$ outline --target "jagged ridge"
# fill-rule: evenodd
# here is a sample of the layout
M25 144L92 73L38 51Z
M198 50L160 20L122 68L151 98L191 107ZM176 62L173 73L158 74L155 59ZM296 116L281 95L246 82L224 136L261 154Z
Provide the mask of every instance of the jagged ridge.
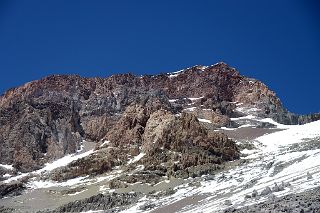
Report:
M146 107L157 109L164 109L174 114L182 112L191 102L184 98L191 97L202 97L195 103L195 107L210 109L211 120L215 121L217 126L228 125L228 117L237 116L235 109L240 102L243 107L256 108L259 116L273 118L284 123L303 123L318 119L320 115L314 115L307 117L296 116L288 112L282 105L278 97L262 83L256 80L241 76L239 72L224 63L219 63L208 67L196 66L183 70L179 73L137 77L131 74L114 75L107 78L82 78L77 75L53 75L40 80L31 82L17 88L7 91L0 99L0 162L14 165L19 171L29 171L40 167L49 160L61 157L66 154L75 152L79 147L83 139L95 141L99 141L109 135L120 120L127 107L133 104L145 105L151 97L156 97L157 101ZM176 103L169 102L173 99L179 99ZM197 115L202 112L191 112ZM137 129L136 134L141 134ZM120 141L112 141L116 144Z

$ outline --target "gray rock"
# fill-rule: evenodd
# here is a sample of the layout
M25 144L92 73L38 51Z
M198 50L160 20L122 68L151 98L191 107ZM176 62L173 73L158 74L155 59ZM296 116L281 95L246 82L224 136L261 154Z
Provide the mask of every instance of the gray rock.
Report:
M107 194L105 195L99 194L85 199L72 202L69 203L58 208L54 210L48 210L42 211L40 212L47 213L51 213L74 212L82 212L92 210L111 210L115 208L119 210L123 209L127 206L136 203L141 196L141 194L139 193L110 193L112 194Z
M215 176L213 175L206 175L204 178L205 182L206 181L214 180L215 178Z
M276 183L274 183L274 187L272 187L272 191L275 192L283 191L284 190L284 186L283 185L279 185Z
M153 203L148 202L139 207L139 209L145 211L153 209L156 205Z
M269 200L264 202L236 209L227 209L223 212L228 213L234 212L235 213L243 213L266 212L310 212L315 213L320 212L320 187L310 190L297 194L292 194L281 197L276 197L272 194L270 195Z
M308 171L307 173L307 180L309 180L313 179L313 177Z
M259 195L258 194L257 190L253 190L251 197L254 198L255 198Z
M246 196L245 194L245 199L249 199L253 197L252 196L247 194Z
M25 188L24 184L21 182L15 182L11 183L0 183L0 199L6 196L16 196L21 194L21 193Z
M0 212L3 213L13 213L17 211L16 209L3 206L0 206Z
M271 194L272 192L271 188L268 186L263 190L262 191L260 194L261 196L265 196Z
M224 205L230 206L233 205L231 201L229 200L225 200L224 203Z

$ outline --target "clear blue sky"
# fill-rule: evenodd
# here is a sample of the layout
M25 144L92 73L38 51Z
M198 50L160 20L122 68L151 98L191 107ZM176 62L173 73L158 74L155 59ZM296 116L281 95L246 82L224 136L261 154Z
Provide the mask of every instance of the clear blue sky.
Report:
M320 7L316 0L268 0L264 1L250 0L191 0L163 0L159 1L143 0L119 0L115 1L101 0L38 0L0 0L0 94L10 88L51 74L74 73L84 76L99 76L104 77L116 73L152 74L176 70L198 64L207 65L223 61L236 68L244 75L256 78L264 82L275 91L289 110L298 113L320 112L320 16Z

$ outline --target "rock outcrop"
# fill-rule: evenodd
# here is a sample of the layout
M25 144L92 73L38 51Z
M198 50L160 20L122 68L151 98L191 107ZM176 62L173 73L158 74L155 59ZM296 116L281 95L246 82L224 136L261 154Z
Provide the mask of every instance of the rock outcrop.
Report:
M144 127L150 132L151 124L146 125L151 114L161 109L176 114L188 111L189 107L196 107L199 111L194 115L210 119L217 126L229 125L230 117L240 115L234 110L240 105L244 108L255 108L259 116L273 118L281 122L290 124L303 123L319 119L320 115L300 116L289 113L283 106L275 94L259 81L241 76L239 72L224 63L220 63L210 66L194 66L177 73L138 77L131 74L114 75L107 78L82 78L76 75L53 75L10 90L0 97L0 163L11 164L21 172L30 171L41 167L47 162L78 150L83 139L97 142L107 137L117 146L126 143L141 144L149 137L160 137L155 133L145 133ZM186 135L192 136L192 144L196 144L202 147L211 148L207 139L197 139L198 136L174 128L168 134L168 139L161 141L162 145L180 150L181 141L186 139ZM189 124L199 128L194 122L188 123L188 116L184 115L182 120L173 119L173 115L167 115L170 125L177 123L182 126ZM223 158L232 159L229 154L220 153ZM159 147L151 148L143 144L145 150L159 149ZM205 135L200 128L199 134ZM203 112L210 109L210 114ZM126 117L121 115L126 111ZM198 98L196 101L189 98ZM216 147L213 152L218 152Z
M165 171L170 176L178 176L187 177L200 176L210 170L214 171L219 167L215 166L218 165L225 161L233 160L239 158L239 152L234 142L225 135L221 133L213 133L209 135L206 129L202 126L194 115L189 113L182 113L181 115L177 116L165 111L157 111L151 115L147 123L143 137L142 150L147 155L142 162L145 166L145 170L156 170ZM211 165L206 168L205 165ZM199 171L203 169L207 171Z
M320 212L320 191L319 187L313 189L305 191L300 193L290 194L283 197L277 197L273 194L270 194L269 199L263 202L248 206L237 208L232 207L228 209L224 210L224 213L244 213L267 212Z
M121 177L118 179L127 182L133 183L139 180L145 180L149 183L155 183L161 176L190 177L200 176L203 174L212 173L218 169L223 162L238 159L239 157L239 151L235 143L222 133L213 132L209 134L205 127L202 126L194 115L189 113L183 113L180 115L176 115L171 112L164 109L158 109L146 105L133 105L129 106L113 129L109 132L104 140L111 141L107 144L99 143L96 147L95 154L75 161L71 163L67 166L56 170L51 174L51 179L60 181L81 176L102 174L113 169L113 167L127 165L134 170L136 165L143 165L144 169L143 173L138 172L129 177ZM135 161L133 159L140 155L142 158Z
M109 211L112 212L117 212L120 210L124 209L125 207L138 201L138 200L141 196L137 193L113 193L109 194L100 194L90 197L89 198L69 203L58 208L54 210L41 211L44 213L49 213L72 212L83 212L93 210L99 211L104 210L109 210L114 209L114 211Z
M11 183L5 184L7 183L0 184L0 199L6 196L15 196L20 195L22 191L26 188L22 182L14 182L16 183Z

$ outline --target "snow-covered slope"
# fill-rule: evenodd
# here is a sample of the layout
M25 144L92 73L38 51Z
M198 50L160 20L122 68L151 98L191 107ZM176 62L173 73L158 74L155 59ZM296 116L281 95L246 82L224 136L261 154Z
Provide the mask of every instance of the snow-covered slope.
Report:
M160 200L150 200L144 199L137 205L124 212L141 212L139 206L146 205L146 203L153 203L161 209L172 210L176 204L181 205L180 212L219 212L231 206L236 208L253 204L258 202L262 202L273 196L281 197L288 194L302 192L309 189L320 186L320 121L310 123L299 126L292 126L285 130L269 134L259 137L253 141L257 149L252 150L245 150L244 154L250 154L243 157L243 163L236 167L217 174L213 180L202 181L200 186L194 187L189 184L177 187L177 192L171 196ZM196 202L190 202L189 198L198 200Z

